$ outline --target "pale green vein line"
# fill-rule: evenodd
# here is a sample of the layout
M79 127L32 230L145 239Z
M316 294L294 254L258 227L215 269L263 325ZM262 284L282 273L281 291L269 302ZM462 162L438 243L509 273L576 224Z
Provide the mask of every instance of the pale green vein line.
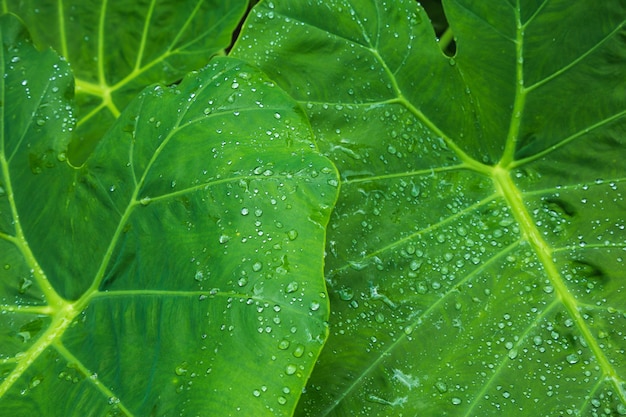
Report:
M605 305L600 305L578 302L579 307L592 311L598 311L604 313L606 313L608 309ZM616 308L611 306L609 312L616 315L616 316L620 316L625 317L626 313L626 310L622 308Z
M626 392L623 387L624 381L608 359L580 313L578 301L570 292L553 259L553 249L543 238L542 234L537 228L530 214L525 207L522 196L506 170L495 168L494 173L494 181L499 192L504 196L520 226L523 236L530 244L544 268L546 276L554 288L556 295L578 328L606 378L611 381L621 401L626 403Z
M59 34L61 45L61 55L68 60L70 60L68 47L67 42L67 37L65 23L65 18L63 0L58 0L57 2L58 16Z
M193 11L189 14L187 19L172 41L167 49L167 52L171 52L181 37L186 31L198 12L203 1L197 1ZM185 47L183 46L175 49L182 49Z
M207 296L208 298L217 297L249 298L261 301L265 301L254 295L242 293L221 291L216 289L212 290L160 290L138 289L136 290L117 290L97 291L92 297L92 299L105 299L131 297L180 297L182 298Z
M100 12L100 16L98 28L97 59L98 79L101 86L107 85L104 64L105 66L105 32L106 12L108 0L102 0Z
M492 167L481 163L477 161L464 152L457 144L422 112L404 97L397 84L395 77L389 72L389 68L381 61L391 78L394 90L398 93L398 102L404 104L407 109L436 135L442 138L447 145L456 154L459 159L465 163L467 167L475 171L490 176Z
M412 324L405 326L405 331L402 332L399 337L382 352L378 354L376 359L364 370L360 373L358 377L352 379L352 383L335 399L331 405L322 412L321 417L325 417L351 392L356 388L366 375L372 373L385 358L389 357L391 352L395 349L411 335L419 324L422 323L427 316L436 310L436 308L452 294L456 292L461 286L468 282L493 263L500 259L514 249L519 246L521 240L517 240L496 254L496 255L480 265L473 271L452 286L436 301L417 317L413 319Z
M483 400L488 389L496 378L498 376L505 370L505 365L512 360L508 355L502 355L502 359L497 367L493 371L490 377L486 382L482 384L482 389L477 394L473 395L473 401L470 403L464 417L468 417L472 416L472 412L476 406L478 404ZM517 349L525 342L527 337L538 322L550 312L559 304L558 300L554 300L550 305L546 307L542 313L535 317L535 319L527 326L525 331L521 335L513 348Z
M317 26L310 22L306 22L295 17L291 16L285 16L278 13L274 12L274 16L283 18L283 20L288 17L292 23L300 24L305 25L317 31L321 32L325 35L329 35L336 39L336 40L340 40L352 46L357 46L367 51L373 50L372 44L367 36L366 38L367 44L360 43L351 39L341 35L333 32L329 32L327 29Z
M314 106L342 106L350 110L363 108L366 107L365 111L367 111L378 108L388 105L401 104L395 96L386 100L375 101L353 102L348 103L346 102L330 102L326 101L322 102L314 101L305 101L299 100L298 103L308 110L307 107Z
M175 55L196 54L198 51L184 51L184 49L196 42L204 36L210 33L210 28L200 34L189 42L174 49L174 47L179 38L190 23L194 15L192 14L187 20L167 49L159 56L155 58L141 67L137 67L122 79L110 88L111 92L116 91L132 81L156 65L163 62L171 56ZM232 13L226 13L218 23L227 18ZM196 14L200 4L199 2L193 13Z
M191 125L207 121L215 117L221 117L223 116L232 117L235 112L242 117L242 121L245 117L245 113L262 112L272 113L283 111L287 112L293 109L290 107L262 107L257 106L253 107L243 107L231 108L224 111L212 112L208 114L203 114L195 118L190 119L176 129L181 130Z
M138 49L137 56L133 72L140 70L142 59L144 54L149 32L150 24L154 10L155 6L156 0L152 0L149 6L148 11L146 15L143 29L139 47Z
M135 205L143 205L155 203L165 200L167 200L187 194L200 190L204 190L217 185L240 181L241 180L250 180L259 178L259 176L251 175L240 176L217 179L193 186L185 188L172 192L152 197L153 196L146 196L146 201L142 198L139 202L135 202ZM286 176L273 175L271 178L267 178L265 179L287 179Z
M8 164L3 153L0 156L0 167L2 171L2 176L5 180L5 193L8 198L11 215L16 233L15 238L4 234L2 239L12 242L21 253L32 272L34 278L49 304L56 306L66 303L55 291L31 250L24 233L18 213Z
M17 314L43 315L51 315L55 313L55 309L51 306L40 306L8 305L0 305L0 311L3 312Z
M522 117L526 101L526 91L524 88L524 75L523 62L524 50L523 52L524 32L521 22L519 2L515 11L516 25L516 31L515 50L516 54L515 61L516 79L515 81L516 89L509 129L506 140L503 155L499 163L500 166L507 167L514 161L516 148L520 130Z
M14 357L4 358L0 359L0 365L14 364L18 362L18 358Z
M448 224L468 213L494 200L497 194L493 194L459 211L451 216L447 217L443 220L410 234L403 238L394 241L389 244L369 253L365 256L356 261L349 261L341 267L329 271L328 274L332 274L350 268L356 263L362 263L363 261L371 259L381 254L391 250L401 245L411 241L419 236L435 230Z
M596 244L575 245L553 248L553 253L576 250L580 251L584 250L593 249L619 249L626 248L626 243L619 243L609 244L600 243Z
M85 376L85 380L89 381L96 389L98 391L104 396L107 403L116 398L115 406L127 417L133 417L134 415L124 404L123 399L121 399L99 380L97 374L90 370L60 342L58 341L52 344L59 354L66 359L67 363L69 363Z
M483 17L475 13L474 11L463 4L458 5L463 8L467 14L472 16L483 24L488 27L494 32L504 39L515 42L515 39L513 39L508 36L495 27L488 21Z
M542 10L544 9L547 4L548 4L549 0L544 0L544 1L535 11L528 19L523 25L524 29L526 29L530 23L540 15Z
M598 379L598 380L591 390L585 396L585 400L581 405L578 410L577 416L584 416L598 414L594 413L585 412L585 408L589 407L591 404L591 400L595 398L596 393L602 386L605 381L602 379ZM596 411L595 408L594 406L594 411Z
M2 398L11 387L30 367L35 361L55 340L59 339L70 325L75 317L80 313L80 310L74 309L75 305L71 303L63 302L56 311L56 313L47 329L30 348L19 357L14 368L5 378L0 385L0 398Z
M576 59L572 61L568 64L556 71L552 74L545 77L541 80L525 88L526 92L531 91L545 84L569 70L589 56L620 31L621 31L626 21L622 21L617 27L610 32L602 39L591 48L581 55Z
M217 297L221 298L245 300L253 300L265 304L271 304L280 306L282 310L288 311L298 315L310 318L308 311L288 301L265 298L258 295L235 292L236 291L224 291L217 289L184 291L174 290L150 290L146 289L132 290L122 290L98 291L93 294L90 299L92 301L96 299L106 300L110 299L119 298L156 297L183 298L196 297L199 302L203 302Z
M586 128L574 133L568 137L549 147L544 150L526 158L511 162L509 166L512 169L534 161L539 159L563 147L573 141L589 133L621 118L626 116L626 109L620 112L597 122Z
M120 115L120 111L115 108L109 105L114 103L108 103L104 100L103 100L88 113L80 118L76 123L76 127L80 127L83 124L87 122L99 112L106 107L109 107L114 116L117 117Z
M468 169L467 165L463 163L463 164L425 169L413 171L409 171L382 175L377 175L342 181L342 185L349 185L357 183L361 183L375 181L382 181L391 179L412 177L413 176L425 176L423 175L431 176L436 173L453 172Z
M585 186L590 187L598 187L613 183L616 184L621 183L626 181L626 177L622 178L611 178L605 179L601 182L594 181L589 183L578 183L563 185L559 185L555 187L545 188L528 191L523 192L524 196L528 196L539 195L550 193L559 193L563 191L580 191L585 189L581 188Z
M6 109L5 105L7 97L6 96L6 92L5 77L3 76L0 79L0 93L2 94L0 108L0 154L4 160L6 153L5 131L6 131L5 127ZM0 69L3 74L7 74L6 67L4 48L0 52ZM4 45L4 36L2 35L2 31L0 31L0 44ZM5 178L5 181L8 181L8 178Z

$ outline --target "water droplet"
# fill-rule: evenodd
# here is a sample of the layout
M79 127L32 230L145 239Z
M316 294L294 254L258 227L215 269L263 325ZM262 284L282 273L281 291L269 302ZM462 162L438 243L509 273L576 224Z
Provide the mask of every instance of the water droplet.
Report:
M300 344L298 344L295 348L292 354L293 354L294 357L299 358L303 356L305 349L304 345Z
M343 288L338 291L338 294L341 300L345 301L349 301L353 298L354 294L352 288L346 287L348 288Z
M298 290L299 286L297 282L293 281L286 285L285 292L288 293L292 293Z
M183 363L176 367L175 370L176 375L180 376L185 375L188 371L188 366L187 362L183 362Z
M289 239L293 241L294 240L298 237L298 234L297 230L291 229L287 234Z
M257 261L252 266L252 270L255 272L259 272L262 268L262 263Z
M435 384L436 389L441 393L444 393L448 391L448 388L446 383L442 381L437 381Z
M285 369L285 373L288 375L292 375L296 372L297 368L296 365L292 364L288 364Z
M290 343L288 340L284 339L279 342L278 347L281 350L285 350L289 348L290 344Z
M573 353L574 354L567 355L566 359L569 364L575 364L579 362L579 357L577 354Z
M453 405L457 405L461 404L462 400L461 399L457 397L453 397L451 400L451 402Z

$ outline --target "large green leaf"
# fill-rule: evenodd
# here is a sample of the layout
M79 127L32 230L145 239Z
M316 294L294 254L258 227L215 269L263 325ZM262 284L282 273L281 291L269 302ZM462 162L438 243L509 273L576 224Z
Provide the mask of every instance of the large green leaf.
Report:
M71 143L71 160L82 162L125 107L145 86L157 82L168 84L178 81L188 72L204 66L212 55L220 53L230 44L232 34L247 8L248 0L183 0L175 1L153 0L114 1L106 0L2 0L2 9L19 15L32 32L35 43L41 46L51 46L70 62L75 77L77 110L76 140Z
M592 1L531 0L443 1L456 40L457 56L447 57L440 50L426 13L412 0L270 1L255 7L233 52L258 64L308 110L320 149L336 163L341 175L341 194L328 230L326 268L331 304L330 336L299 408L300 415L332 416L479 416L500 414L510 416L626 415L626 233L624 192L626 148L626 5L622 0Z
M325 228L337 190L336 170L311 144L310 127L298 105L261 73L236 59L217 58L204 70L188 75L178 87L151 86L130 104L82 167L70 167L64 154L74 120L70 101L73 84L68 65L51 51L38 52L27 39L24 28L10 14L0 19L2 42L0 92L1 107L0 128L0 416L162 416L291 415L327 334L328 303L323 280L323 247Z

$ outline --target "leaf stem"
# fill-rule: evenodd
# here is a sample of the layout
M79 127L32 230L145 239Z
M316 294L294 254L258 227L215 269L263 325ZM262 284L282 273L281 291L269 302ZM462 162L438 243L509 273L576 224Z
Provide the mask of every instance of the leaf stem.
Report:
M443 33L439 39L439 44L442 51L443 52L447 51L446 50L454 40L454 35L451 29L451 27L448 27Z

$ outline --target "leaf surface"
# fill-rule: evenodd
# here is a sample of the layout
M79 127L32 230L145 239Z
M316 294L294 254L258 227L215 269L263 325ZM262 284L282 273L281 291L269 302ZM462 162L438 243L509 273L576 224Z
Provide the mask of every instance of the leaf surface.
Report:
M69 155L73 161L82 162L130 101L147 85L157 82L169 84L179 81L189 71L198 69L205 65L211 56L220 53L229 45L233 33L247 7L247 0L185 0L173 2L154 0L128 1L93 0L75 0L53 1L30 0L4 3L3 10L18 14L30 29L35 43L41 46L51 46L71 63L76 82L77 124Z
M236 59L217 58L204 70L189 74L178 87L151 86L134 99L80 169L68 164L65 152L73 124L72 77L67 63L50 50L36 51L18 20L7 14L0 22L2 41L0 95L2 106L0 149L0 415L10 416L66 416L291 415L327 334L328 303L324 286L322 258L325 228L337 191L336 170L312 145L310 127L298 105L257 70Z
M626 7L622 1L578 2L551 0L484 1L450 0L443 2L458 48L454 58L442 54L427 15L415 1L267 1L254 8L233 53L257 64L306 107L320 149L339 167L342 190L328 229L326 271L331 303L330 336L299 406L299 416L349 416L622 415L626 413L626 300L624 197L626 146Z

